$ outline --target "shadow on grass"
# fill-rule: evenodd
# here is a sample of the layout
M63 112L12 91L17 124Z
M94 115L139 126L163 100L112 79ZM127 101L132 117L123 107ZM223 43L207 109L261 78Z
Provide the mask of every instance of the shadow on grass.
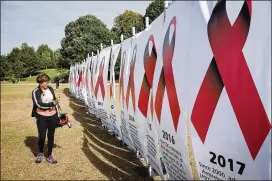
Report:
M38 152L38 137L34 136L27 136L25 140L24 141L25 144L28 148L29 146L30 151L32 152L33 156L37 156ZM44 153L46 156L47 154L47 143L45 140ZM55 145L54 143L53 148L60 148L62 147L56 144Z
M101 129L101 122L93 119L88 115L85 111L84 105L71 96L67 87L63 92L69 99L69 105L74 111L72 115L76 121L80 123L83 128L84 139L83 141L82 150L91 163L103 174L111 180L118 180L122 179L135 180L153 180L153 178L150 178L147 169L130 149L126 147L122 147L119 140L117 138L109 136L106 131Z

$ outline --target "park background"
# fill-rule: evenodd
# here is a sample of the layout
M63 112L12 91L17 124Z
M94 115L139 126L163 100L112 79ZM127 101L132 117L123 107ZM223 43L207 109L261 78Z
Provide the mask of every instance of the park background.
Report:
M27 83L31 82L35 82L35 76L42 72L47 73L51 78L53 83L56 76L63 78L63 82L67 83L69 74L68 69L77 62L82 62L93 52L97 55L97 50L101 50L101 43L104 48L111 45L111 39L115 45L121 42L120 37L123 33L124 40L132 36L132 27L135 27L136 32L139 32L145 29L145 17L149 17L149 23L152 23L164 10L164 1L160 0L156 0L151 2L137 2L137 4L147 4L144 15L128 9L127 8L124 12L113 18L112 27L110 28L97 16L91 14L83 14L75 20L71 20L64 28L63 26L64 35L59 43L60 48L54 49L47 44L43 43L34 48L29 42L21 42L21 45L17 47L13 47L9 52L1 52L0 77L1 81L8 82L23 82ZM120 54L115 67L116 79L118 81L120 66ZM6 17L10 14L3 9L3 15L1 19ZM5 36L2 35L3 39L1 45L4 50L5 42ZM124 6L129 6L129 2L123 2ZM1 2L3 8L7 6L3 6L3 2ZM41 31L38 27L36 31ZM5 30L5 27L0 28ZM26 2L30 4L32 2ZM48 16L45 13L44 16Z
M101 129L101 123L92 119L85 112L84 105L70 96L68 86L69 67L77 62L82 62L92 52L97 53L101 48L101 42L104 47L110 46L111 38L116 45L121 42L120 37L122 33L125 39L132 36L132 27L135 27L137 33L145 29L145 17L149 17L149 23L156 19L164 10L164 1L160 0L156 0L149 2L144 14L139 13L128 9L113 19L114 19L112 28L108 28L104 22L98 17L91 14L84 14L73 21L71 20L63 29L65 36L61 39L60 48L54 49L47 44L43 43L36 48L26 41L21 43L19 47L14 47L7 53L1 53L0 75L1 83L1 180L97 180L120 180L126 179L149 180L160 180L159 176L150 177L146 165L133 154L129 148L120 146L119 139L110 137L105 131ZM54 79L58 76L63 80L59 89L55 90L57 96L60 100L61 107L69 115L69 119L73 125L72 129L65 127L56 130L54 150L53 151L59 163L55 165L49 165L45 163L37 165L35 162L35 157L37 153L37 130L34 118L31 117L32 105L31 92L37 85L36 80L36 76L43 72L47 74L52 78L51 84L54 88ZM120 65L120 53L115 67L116 79L118 81ZM6 46L2 42L0 46Z

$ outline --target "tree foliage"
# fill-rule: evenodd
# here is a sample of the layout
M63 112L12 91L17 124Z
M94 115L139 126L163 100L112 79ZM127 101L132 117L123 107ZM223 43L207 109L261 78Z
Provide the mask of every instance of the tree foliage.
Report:
M125 12L118 16L114 19L114 24L111 30L112 36L114 40L115 43L120 43L120 37L122 33L124 37L124 40L128 38L132 37L132 27L136 27L135 28L136 33L144 30L143 16L141 14L128 10L125 11Z
M62 66L69 68L70 65L76 62L81 62L87 57L88 53L95 52L100 48L100 42L105 46L110 46L111 34L109 30L103 22L95 16L92 15L80 16L76 21L73 21L66 25L65 30L65 36L61 42L61 47L62 47L60 51L63 58Z
M10 63L11 68L9 72L7 72L8 75L12 77L21 78L24 73L25 75L24 63L21 59L21 52L20 48L16 47L12 49L10 53L9 53L7 57L8 61L9 65Z
M120 69L121 55L121 49L120 52L118 55L114 69L115 73L115 80L119 80Z
M10 69L10 67L7 57L7 55L1 55L1 59L0 62L1 60L0 67L0 79L3 80L5 80L3 79L7 76Z
M46 44L41 44L38 48L36 53L37 57L37 61L40 68L41 69L53 68L54 66L53 52L50 47Z
M110 46L110 40L113 39L115 44L120 42L120 37L122 33L125 39L132 37L132 27L134 26L137 33L144 30L144 19L142 15L132 11L126 10L126 11L114 19L114 25L110 31L105 24L94 15L88 15L79 17L78 19L69 23L65 27L65 35L61 42L61 48L54 51L46 44L41 44L35 52L34 47L30 46L26 43L22 43L21 47L15 47L6 55L1 55L0 78L3 79L6 77L20 78L31 75L36 72L42 69L53 68L69 68L71 64L75 64L77 62L81 62L93 51L96 55L97 50L100 50L100 43L102 43L104 47ZM120 68L120 61L121 57L119 53L115 67L116 77L118 80ZM152 12L155 10L146 10ZM151 19L152 15L148 15Z
M21 46L20 53L20 59L23 63L23 69L24 74L29 75L30 75L35 72L35 71L39 69L38 62L37 63L36 53L34 47L30 46L29 47L27 43L23 43Z
M26 43L21 43L23 44L19 47L14 47L11 51L7 56L1 56L1 60L3 57L3 65L0 66L3 67L3 71L1 76L8 76L16 78L21 78L22 76L26 76L30 75L40 68L38 64L34 47L30 46Z
M164 1L162 0L156 0L152 1L146 9L145 16L143 17L149 17L149 21L150 25L159 15L160 17L160 14L164 12Z
M62 63L63 65L63 58L60 51L60 48L56 49L53 53L54 65L55 68L62 68L63 67Z

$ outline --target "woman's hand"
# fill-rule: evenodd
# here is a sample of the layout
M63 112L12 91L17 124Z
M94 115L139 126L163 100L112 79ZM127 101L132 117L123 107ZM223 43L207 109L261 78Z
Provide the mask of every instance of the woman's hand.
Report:
M53 101L54 106L55 105L59 104L59 100L57 99Z

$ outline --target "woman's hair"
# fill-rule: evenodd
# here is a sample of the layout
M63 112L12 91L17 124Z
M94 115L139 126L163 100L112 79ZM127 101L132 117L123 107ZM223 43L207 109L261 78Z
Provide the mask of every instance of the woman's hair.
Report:
M45 82L49 82L51 80L49 76L47 74L43 73L39 75L38 75L36 79L37 83L40 83L38 84Z

